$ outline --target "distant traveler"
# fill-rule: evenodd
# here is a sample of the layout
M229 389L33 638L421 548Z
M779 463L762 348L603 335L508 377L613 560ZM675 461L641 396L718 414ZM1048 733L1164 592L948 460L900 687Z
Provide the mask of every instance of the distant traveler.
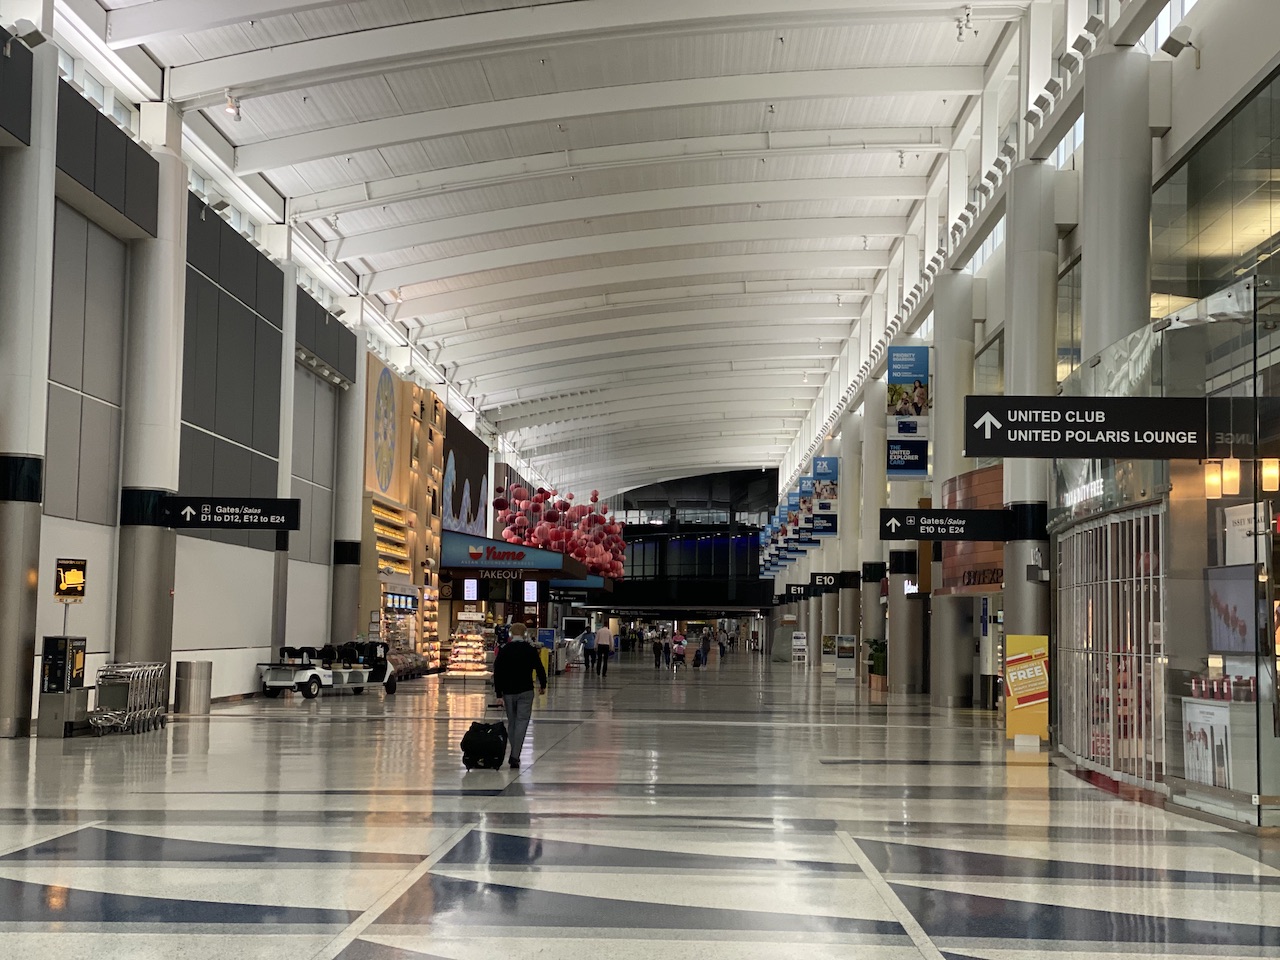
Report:
M663 656L665 665L671 665L672 648L672 644L670 639L664 632L663 639Z
M519 769L522 750L531 715L534 698L533 678L536 673L540 693L546 693L547 677L539 650L527 642L525 624L516 623L511 626L510 641L498 651L493 668L495 692L506 713L510 750L509 767Z
M595 646L596 668L597 675L601 677L607 676L608 662L614 646L614 639L607 625L602 625L595 634Z
M677 632L673 639L671 650L672 652L671 664L674 671L676 665L685 665L686 649L686 641L683 635Z
M711 645L711 633L709 629L704 628L700 644L700 649L702 656L702 667L708 665Z
M589 672L595 665L596 659L595 642L595 633L588 628L582 635L583 651L583 655L586 668Z
M655 635L651 642L653 656L656 670L662 665L664 645Z

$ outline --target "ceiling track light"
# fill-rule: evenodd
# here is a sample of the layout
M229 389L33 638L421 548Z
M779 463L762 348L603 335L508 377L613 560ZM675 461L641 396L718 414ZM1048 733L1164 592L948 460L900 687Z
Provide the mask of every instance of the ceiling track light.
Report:
M236 97L232 95L229 88L224 91L225 97L225 101L224 112L232 117L233 121L238 122L242 120L240 98Z

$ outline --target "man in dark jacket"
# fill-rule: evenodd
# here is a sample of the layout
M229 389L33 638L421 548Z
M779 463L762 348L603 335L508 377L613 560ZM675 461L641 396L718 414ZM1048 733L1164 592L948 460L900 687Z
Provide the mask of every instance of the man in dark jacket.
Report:
M534 697L533 678L536 672L540 693L546 693L547 677L539 650L526 641L524 624L516 623L511 626L510 642L499 650L494 662L493 673L495 692L506 713L510 750L509 767L520 768L520 757L531 716Z

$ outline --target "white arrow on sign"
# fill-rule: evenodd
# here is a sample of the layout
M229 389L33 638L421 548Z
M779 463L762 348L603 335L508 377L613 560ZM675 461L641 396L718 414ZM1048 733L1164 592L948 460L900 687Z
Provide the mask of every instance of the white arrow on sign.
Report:
M1000 421L994 417L992 413L988 411L974 424L975 428L984 428L984 438L990 440L992 428L999 429L1003 426Z
M181 515L187 520L190 521L195 514L195 510L191 506L187 506L181 511Z
M891 531L895 532L901 524L895 517L891 517L887 522L886 525Z

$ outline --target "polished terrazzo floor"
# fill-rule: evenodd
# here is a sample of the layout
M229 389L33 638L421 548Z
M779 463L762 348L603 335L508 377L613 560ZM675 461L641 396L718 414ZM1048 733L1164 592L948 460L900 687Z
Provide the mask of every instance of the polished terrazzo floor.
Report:
M1044 755L1009 752L990 714L932 709L923 698L884 698L739 652L701 672L654 671L642 656L624 657L606 678L562 675L538 704L521 771L464 772L456 743L486 702L481 687L431 679L403 683L397 695L245 702L217 707L209 720L179 721L156 733L66 741L0 741L0 958L334 958L370 960L577 958L703 960L906 958L1280 957L1280 847L1099 791L1047 763Z

